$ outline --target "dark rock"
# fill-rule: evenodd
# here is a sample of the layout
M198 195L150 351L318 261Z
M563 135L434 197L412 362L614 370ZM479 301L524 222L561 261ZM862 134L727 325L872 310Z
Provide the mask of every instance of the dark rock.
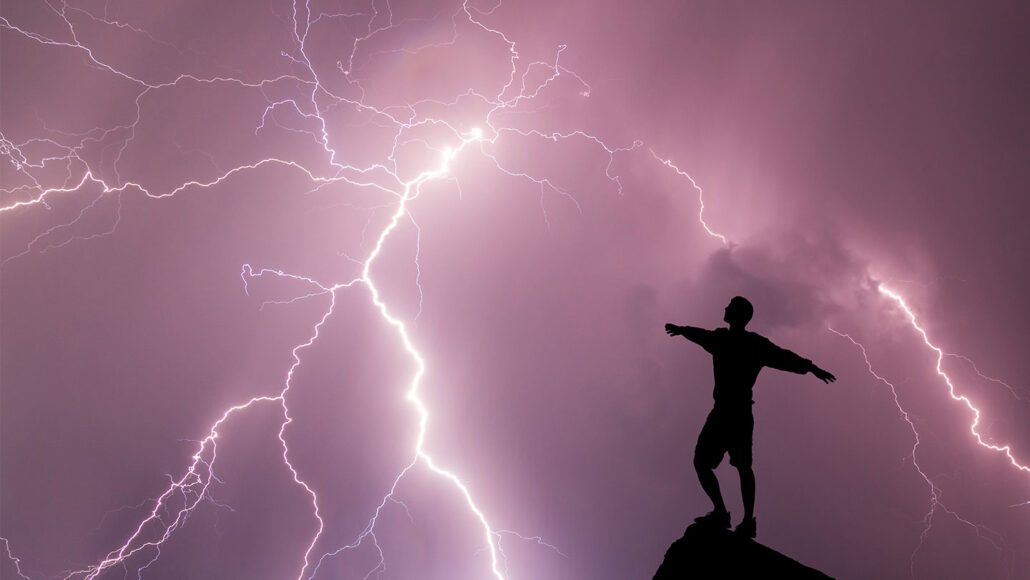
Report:
M671 545L653 580L736 579L755 579L826 580L830 577L814 569L805 566L778 552L749 539L737 535L729 530L694 524L687 528L682 538Z

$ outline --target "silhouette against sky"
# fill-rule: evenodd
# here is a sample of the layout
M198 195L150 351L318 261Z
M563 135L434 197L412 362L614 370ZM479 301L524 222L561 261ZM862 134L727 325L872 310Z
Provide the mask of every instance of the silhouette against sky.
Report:
M728 453L730 463L738 471L744 511L743 518L734 531L748 538L756 537L756 519L754 513L756 486L752 463L752 444L754 424L752 392L760 370L767 367L799 374L811 374L828 384L835 381L835 376L793 352L777 346L763 336L745 330L754 313L753 305L745 297L735 296L726 307L723 319L730 327L712 330L666 323L665 330L671 336L681 336L699 345L712 355L715 385L713 392L714 404L697 439L693 463L703 490L712 502L714 510L694 521L722 528L730 527L730 514L726 508L714 470Z

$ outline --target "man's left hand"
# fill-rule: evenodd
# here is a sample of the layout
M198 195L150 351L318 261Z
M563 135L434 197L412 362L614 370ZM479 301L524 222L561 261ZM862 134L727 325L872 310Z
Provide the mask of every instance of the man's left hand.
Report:
M828 384L835 381L836 379L834 375L814 365L811 371L814 376Z

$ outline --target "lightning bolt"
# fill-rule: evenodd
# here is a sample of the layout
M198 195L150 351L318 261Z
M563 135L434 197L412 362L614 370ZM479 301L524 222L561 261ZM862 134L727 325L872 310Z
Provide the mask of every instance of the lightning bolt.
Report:
M1006 457L1012 466L1023 472L1030 473L1030 467L1019 462L1014 456L1010 445L998 446L986 441L978 430L981 418L981 412L966 395L957 394L955 384L949 375L943 370L942 366L946 353L931 341L926 331L918 322L915 315L901 295L881 285L878 291L891 300L901 309L909 323L922 339L925 346L936 354L935 371L937 375L943 379L948 388L948 394L953 400L961 402L973 413L973 419L968 429L980 446L1002 454Z

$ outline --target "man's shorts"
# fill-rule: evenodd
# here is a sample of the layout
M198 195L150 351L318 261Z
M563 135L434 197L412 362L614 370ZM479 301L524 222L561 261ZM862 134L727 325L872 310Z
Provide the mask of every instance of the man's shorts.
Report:
M754 422L750 406L743 409L725 409L715 408L709 414L697 440L694 459L696 465L713 469L720 464L725 453L729 454L729 463L735 467L750 467L752 463L752 442Z

